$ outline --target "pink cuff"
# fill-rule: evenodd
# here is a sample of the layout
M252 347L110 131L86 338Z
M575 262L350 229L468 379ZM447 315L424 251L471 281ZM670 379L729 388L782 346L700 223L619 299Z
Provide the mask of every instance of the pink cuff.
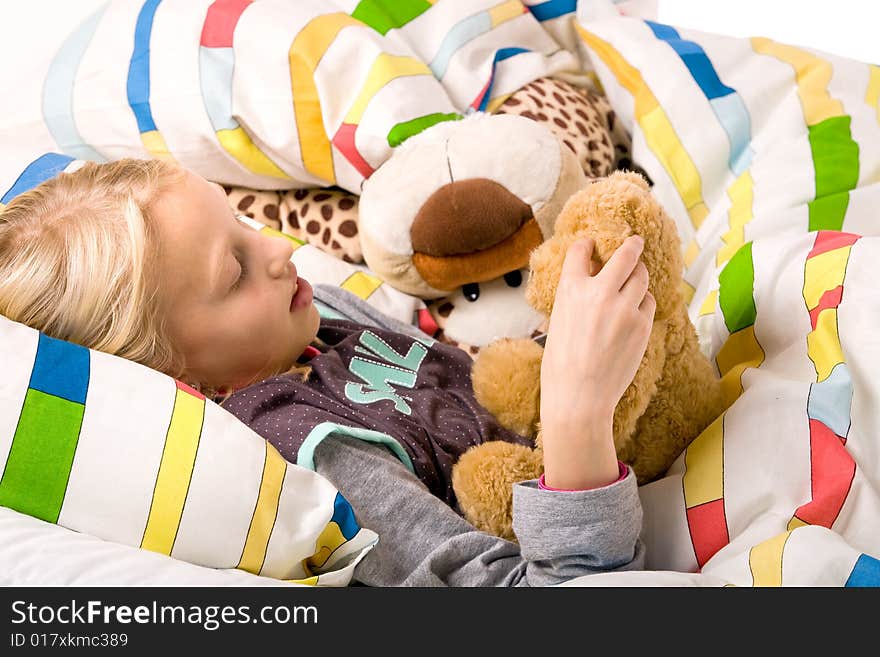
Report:
M560 492L578 492L577 489L563 489L550 487L545 484L544 479L544 475L542 474L538 481L539 489ZM611 485L619 482L625 478L627 474L627 466L618 460L619 474L618 479L605 485ZM605 486L599 486L598 489ZM592 490L590 489L581 489L584 490Z
M318 355L321 353L318 349L313 346L309 345L305 349L303 353L301 354L300 359L303 359L307 361Z

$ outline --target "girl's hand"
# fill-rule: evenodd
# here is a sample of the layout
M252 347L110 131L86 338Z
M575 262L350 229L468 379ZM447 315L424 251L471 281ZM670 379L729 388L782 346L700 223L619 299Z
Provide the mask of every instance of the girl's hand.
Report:
M604 485L618 479L618 468L612 433L613 414L619 400L632 381L646 349L656 306L655 300L648 290L648 272L640 257L643 247L642 237L633 236L625 240L600 271L594 272L591 263L594 242L589 237L576 241L569 248L562 269L550 321L541 372L541 425L545 465L545 482L550 487L581 489Z

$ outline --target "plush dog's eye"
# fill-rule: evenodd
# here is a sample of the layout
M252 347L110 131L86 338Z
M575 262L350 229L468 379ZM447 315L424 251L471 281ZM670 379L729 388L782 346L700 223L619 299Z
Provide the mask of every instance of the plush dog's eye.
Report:
M470 302L475 302L479 298L480 294L480 289L478 283L470 283L462 286L462 293L465 299Z
M519 287L522 283L522 274L520 270L515 270L504 274L503 278L506 283L509 287L515 288Z

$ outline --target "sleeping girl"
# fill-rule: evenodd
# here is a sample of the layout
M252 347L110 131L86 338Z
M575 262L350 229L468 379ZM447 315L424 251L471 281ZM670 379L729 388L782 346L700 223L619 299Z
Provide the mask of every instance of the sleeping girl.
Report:
M12 200L0 214L0 314L58 338L138 362L199 388L275 446L288 461L315 468L349 500L360 524L379 533L379 543L356 567L354 581L369 586L545 586L590 573L642 568L641 508L633 471L617 460L612 439L612 413L644 355L655 309L638 237L627 239L601 271L590 270L591 240L576 242L566 254L541 370L544 476L515 484L513 500L515 543L478 531L458 514L450 480L452 465L469 446L493 439L529 445L529 440L500 427L475 399L470 386L470 356L411 327L379 314L353 295L342 300L371 322L319 318L310 283L298 275L289 241L254 230L237 219L222 188L178 165L158 160L125 159L107 164L88 163L74 173L63 173ZM600 304L603 314L585 311Z

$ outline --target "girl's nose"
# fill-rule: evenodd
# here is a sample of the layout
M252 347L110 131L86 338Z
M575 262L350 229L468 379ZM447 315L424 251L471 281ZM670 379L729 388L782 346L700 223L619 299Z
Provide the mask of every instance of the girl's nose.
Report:
M282 278L289 277L293 267L291 260L293 252L293 247L291 243L287 238L271 236L266 238L271 240L269 266L269 273L272 278Z

